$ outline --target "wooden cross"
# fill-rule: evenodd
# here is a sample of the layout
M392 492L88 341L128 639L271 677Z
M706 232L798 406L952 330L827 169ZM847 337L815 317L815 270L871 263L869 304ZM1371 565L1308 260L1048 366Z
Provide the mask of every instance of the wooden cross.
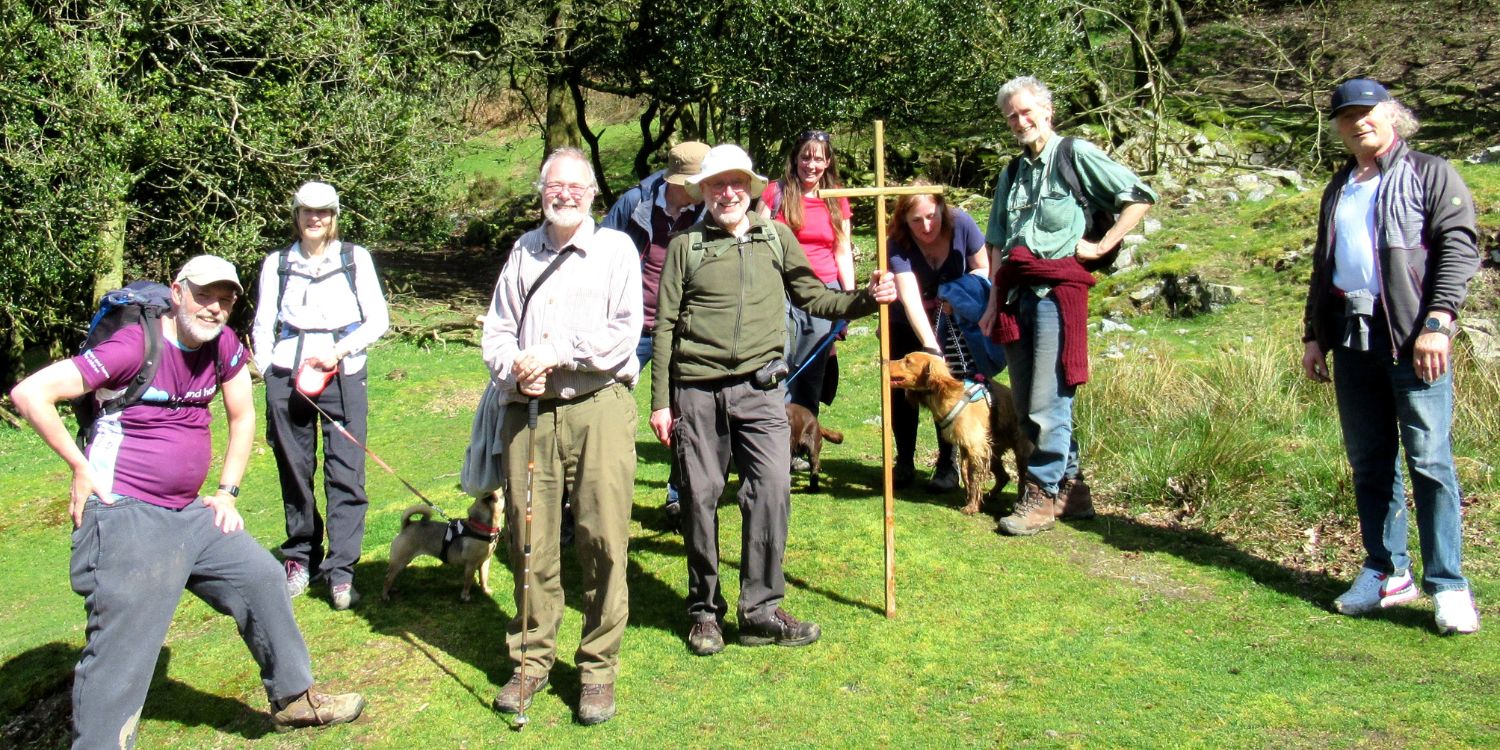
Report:
M889 304L881 304L879 311L879 349L881 361L881 408L884 516L885 614L888 619L895 616L894 512L892 462L891 401L892 397L889 373L890 352L889 329ZM884 164L884 125L882 119L874 122L875 132L874 154L876 174L875 187L827 189L818 191L820 198L847 198L876 197L876 210L877 268L884 270L888 268L886 228L886 197L894 195L935 195L944 193L943 186L886 186Z

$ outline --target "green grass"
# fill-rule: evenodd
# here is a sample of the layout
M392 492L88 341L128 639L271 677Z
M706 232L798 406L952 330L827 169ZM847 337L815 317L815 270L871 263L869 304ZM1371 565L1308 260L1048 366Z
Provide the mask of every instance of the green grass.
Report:
M878 371L872 322L860 320L840 347L841 397L823 416L848 439L824 449L825 491L811 495L797 477L787 561L789 611L823 625L823 641L804 649L730 647L715 658L693 657L685 647L685 566L681 538L660 529L666 454L640 421L629 574L632 614L621 657L620 716L599 728L578 727L569 716L579 690L572 655L580 625L576 565L564 564L569 600L552 687L531 708L532 727L515 735L487 704L509 673L502 626L514 611L505 567L494 567L495 596L460 604L458 571L425 559L403 574L399 599L378 601L389 542L413 497L373 463L369 468L370 514L357 583L368 598L355 612L332 612L322 587L293 603L322 683L366 692L371 708L361 722L324 731L271 735L256 670L228 620L188 596L179 611L144 712L142 747L274 747L668 746L1163 748L1488 747L1500 736L1500 648L1491 634L1449 639L1432 636L1430 603L1353 620L1326 610L1357 564L1348 483L1329 389L1300 379L1297 323L1307 260L1278 273L1268 263L1310 242L1316 190L1190 214L1158 209L1166 226L1147 246L1148 267L1102 283L1095 308L1168 270L1247 287L1244 301L1187 321L1154 311L1129 317L1145 334L1094 336L1093 380L1080 391L1076 421L1103 515L1025 540L999 537L990 516L963 517L960 496L902 492L897 498L897 617L883 618ZM0 428L0 564L0 716L5 746L20 743L12 727L49 727L35 747L63 747L55 712L67 710L63 687L83 641L82 607L67 582L66 471L31 432ZM453 515L465 509L456 481L471 417L486 378L477 350L455 335L445 347L385 342L371 356L371 447ZM1456 439L1468 507L1466 563L1486 620L1498 618L1494 450L1499 433L1500 377L1460 356ZM240 501L250 532L270 549L281 541L282 520L273 458L257 444ZM516 145L460 165L524 185L540 156ZM1500 169L1465 168L1489 232L1499 224ZM726 596L734 599L740 523L731 499L721 510ZM935 445L926 427L919 438L929 465ZM1099 355L1122 341L1132 344L1118 360ZM636 391L644 415L649 373Z

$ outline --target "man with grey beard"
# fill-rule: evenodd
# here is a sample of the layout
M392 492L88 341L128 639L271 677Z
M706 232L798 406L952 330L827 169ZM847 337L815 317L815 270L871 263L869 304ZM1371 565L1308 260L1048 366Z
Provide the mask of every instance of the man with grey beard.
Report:
M359 694L326 695L314 690L307 648L294 619L280 564L246 531L235 505L254 435L255 417L245 348L232 333L221 334L242 288L233 265L221 258L204 255L189 260L170 287L172 313L130 325L73 358L54 363L20 382L10 394L19 411L72 471L69 511L75 526L70 573L73 589L84 598L87 637L72 683L74 748L132 747L158 655L184 588L233 618L258 665L277 727L315 726L352 721L365 705ZM80 449L59 416L54 404L96 392L103 401L129 386L145 365L146 325L160 325L162 345L157 368L140 398L119 410L107 409L94 424L86 448ZM213 458L210 403L221 390L230 429L216 492L198 495Z
M632 392L640 369L635 354L643 319L639 256L628 235L596 226L588 211L598 187L589 161L579 149L563 147L546 158L537 184L546 221L517 240L502 270L484 324L483 355L506 407L500 434L507 486L507 525L518 615L507 628L507 643L516 669L493 703L500 712L520 713L547 683L556 655L556 634L565 609L560 564L560 519L564 495L570 498L576 522L576 545L583 590L584 627L575 658L582 686L576 718L583 724L607 722L616 713L614 690L620 646L628 616L626 565L636 459L634 436L637 410ZM525 572L522 499L530 492L531 555ZM536 403L536 427L528 427L528 404ZM523 606L529 613L525 623L518 614Z

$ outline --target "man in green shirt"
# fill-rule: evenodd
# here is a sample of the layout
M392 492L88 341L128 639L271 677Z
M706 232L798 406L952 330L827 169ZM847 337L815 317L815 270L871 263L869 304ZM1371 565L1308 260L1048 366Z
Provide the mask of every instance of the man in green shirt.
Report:
M1079 470L1078 445L1072 430L1072 403L1077 386L1087 381L1087 289L1094 282L1082 264L1108 255L1147 212L1158 196L1133 173L1084 140L1058 138L1052 127L1053 111L1051 92L1040 80L1027 76L1007 81L997 97L1010 129L1025 150L998 180L986 235L997 276L981 327L1006 348L1013 394L1023 427L1034 446L1015 513L1001 520L1001 530L1011 535L1031 535L1053 526L1057 518L1087 518L1093 515L1090 491ZM1095 240L1086 239L1095 208L1115 216L1112 224ZM1071 165L1079 196L1063 174ZM1058 152L1072 159L1063 165Z

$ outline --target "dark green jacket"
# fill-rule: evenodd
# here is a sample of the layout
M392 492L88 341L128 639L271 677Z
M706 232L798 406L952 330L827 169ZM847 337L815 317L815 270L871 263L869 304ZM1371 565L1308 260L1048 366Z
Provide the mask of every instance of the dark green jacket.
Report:
M749 374L784 354L786 334L784 301L789 298L794 305L819 317L848 319L869 314L879 307L867 290L851 291L830 290L816 277L790 228L751 212L752 227L740 243L709 217L676 236L670 243L661 279L653 344L652 411L669 406L669 381L702 382ZM705 248L695 270L688 270L690 250L694 234L701 236ZM778 262L767 233L777 231L784 257Z

